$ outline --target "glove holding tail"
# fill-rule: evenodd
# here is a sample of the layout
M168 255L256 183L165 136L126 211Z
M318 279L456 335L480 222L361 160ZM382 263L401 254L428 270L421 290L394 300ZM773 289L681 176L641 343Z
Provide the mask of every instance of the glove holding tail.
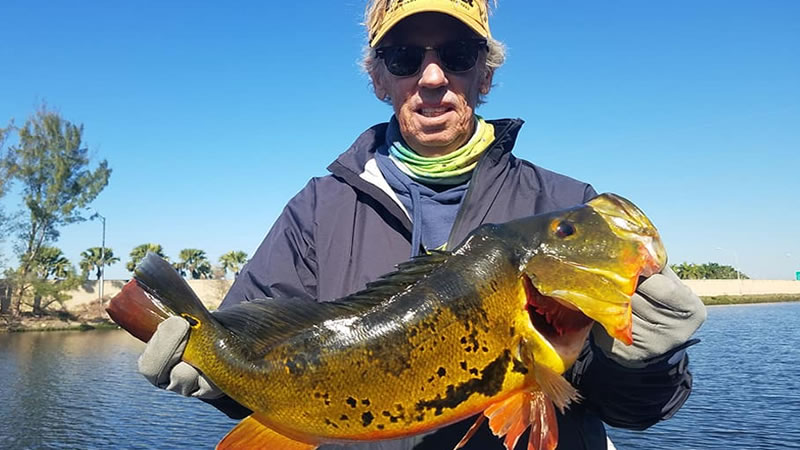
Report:
M222 391L196 369L180 360L188 340L190 327L187 321L180 317L174 316L161 322L138 360L138 370L150 383L159 388L175 392L184 396L210 400L219 398L224 395Z

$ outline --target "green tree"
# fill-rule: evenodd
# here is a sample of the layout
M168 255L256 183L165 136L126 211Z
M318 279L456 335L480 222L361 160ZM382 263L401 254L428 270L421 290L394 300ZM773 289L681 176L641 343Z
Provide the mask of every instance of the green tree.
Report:
M12 301L12 314L18 315L22 299L41 248L59 237L59 227L86 220L83 214L87 205L94 200L107 185L111 172L106 160L102 160L94 170L89 170L89 151L82 143L83 125L76 125L64 119L57 113L49 111L43 106L17 130L18 142L10 148L10 155L5 164L11 178L21 183L23 203L27 209L25 216L20 219L17 250L20 255L20 265L13 276L15 295Z
M75 288L80 283L81 279L76 272L74 267L58 248L49 246L41 246L31 264L29 285L33 299L31 306L34 314L41 315L48 306L55 302L62 303L70 297L63 292Z
M233 273L235 278L237 277L242 267L247 261L247 253L240 251L230 251L220 256L219 262L225 274L229 271Z
M197 249L182 249L179 254L180 261L174 265L176 268L183 277L189 275L193 279L208 279L212 278L212 267L206 256L205 251Z
M130 259L126 264L126 268L129 272L133 272L138 264L143 260L148 253L152 252L168 261L169 259L164 253L162 246L160 244L150 243L142 244L134 248L129 255Z
M702 264L684 263L670 265L674 272L682 279L737 279L737 277L743 279L748 279L749 277L743 273L737 271L733 266L721 265L715 262L710 262Z
M94 271L96 275L96 279L99 280L101 276L101 271L103 266L109 266L121 260L118 257L114 256L112 249L108 247L104 248L98 247L92 247L81 253L82 261L78 264L85 278L90 271Z

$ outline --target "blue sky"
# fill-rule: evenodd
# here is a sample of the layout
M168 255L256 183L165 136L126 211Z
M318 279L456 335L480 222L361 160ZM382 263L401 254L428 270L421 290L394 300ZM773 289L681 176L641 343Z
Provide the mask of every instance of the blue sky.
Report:
M326 175L326 166L366 128L389 117L390 108L376 100L357 64L364 41L361 21L364 2L240 2L224 7L221 2L138 2L4 0L0 5L0 125L13 118L21 125L43 100L67 119L85 125L84 139L96 161L106 158L114 171L109 185L91 206L107 217L106 242L123 261L107 270L106 278L128 278L124 265L133 246L148 242L161 243L172 258L184 247L203 248L214 262L224 251L242 250L252 254L288 199L312 177ZM495 76L496 85L479 112L487 118L518 117L526 120L514 153L542 166L591 183L599 191L613 191L635 201L661 230L672 263L713 261L738 266L753 278L789 279L800 266L800 1L792 0L556 1L500 1L492 22L493 35L508 45L508 61ZM87 222L63 228L58 245L75 264L84 248L100 245L101 223ZM1 201L11 212L19 207L14 192ZM14 262L8 239L1 247L8 264Z

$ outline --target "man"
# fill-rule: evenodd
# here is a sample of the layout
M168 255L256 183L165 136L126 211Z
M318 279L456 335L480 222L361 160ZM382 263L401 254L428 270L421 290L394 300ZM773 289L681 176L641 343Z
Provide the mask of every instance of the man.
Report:
M364 62L378 98L391 103L394 113L390 121L370 128L328 167L332 175L311 180L284 210L223 301L222 308L243 301L266 297L302 297L328 301L346 296L393 269L394 265L427 250L453 247L481 223L500 222L581 204L597 194L590 185L546 170L514 157L511 151L523 121L506 119L486 121L474 113L478 103L490 91L495 69L503 63L503 46L490 36L487 2L476 0L372 0L367 11L368 50ZM598 327L574 367L565 375L579 390L585 399L559 417L559 449L607 447L603 423L641 430L673 414L686 401L692 386L685 353L690 337L706 318L702 302L668 270L643 282L634 298L634 346L618 345ZM244 417L249 412L226 397L193 368L179 361L189 326L181 319L170 319L161 326L140 359L140 371L155 385L207 400L233 417ZM453 448L475 419L471 419L429 434L391 442L352 445L353 448L430 449ZM468 448L482 449L503 448L485 425L469 443Z

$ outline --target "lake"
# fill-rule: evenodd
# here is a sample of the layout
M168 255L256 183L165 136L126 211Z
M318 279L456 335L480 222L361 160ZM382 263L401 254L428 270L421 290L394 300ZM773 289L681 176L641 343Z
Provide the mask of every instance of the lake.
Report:
M136 360L144 346L122 331L0 333L0 448L212 448L236 423L209 406L198 401L155 389L136 373ZM695 377L693 394L676 416L643 432L610 429L609 433L617 448L727 449L732 448L765 449L800 448L800 303L710 307L708 320L697 336L703 341L691 349L691 366Z

